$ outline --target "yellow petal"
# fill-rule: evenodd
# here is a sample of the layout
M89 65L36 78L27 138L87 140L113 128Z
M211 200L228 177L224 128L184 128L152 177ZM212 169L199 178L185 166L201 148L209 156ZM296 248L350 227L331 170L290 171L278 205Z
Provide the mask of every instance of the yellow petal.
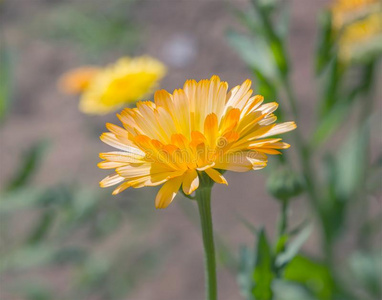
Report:
M100 137L101 140L105 143L120 150L127 151L125 152L133 153L138 155L145 156L145 153L143 152L139 149L135 147L133 147L119 140L114 134L110 133L103 133Z
M252 112L258 108L262 103L264 101L264 97L260 95L256 95L252 97L251 97L244 108L242 112L244 116L245 115L248 114Z
M296 122L285 122L283 123L277 124L268 131L268 132L261 136L262 138L265 137L276 135L288 132L293 130L297 127L295 123Z
M112 195L116 195L121 192L125 190L131 186L129 182L125 182L123 183L116 188L112 193Z
M240 116L241 113L239 109L232 109L228 111L225 116L222 120L220 126L220 131L223 136L225 133L234 129L238 123Z
M218 132L218 121L217 117L213 112L206 117L204 125L204 134L208 143L211 148L214 148L216 145L217 138Z
M156 208L161 209L165 208L172 202L176 195L182 183L183 176L179 176L168 181L162 186L157 195L155 200L155 204Z
M228 184L225 178L216 170L212 168L208 168L210 169L206 169L205 171L209 177L217 183L221 184L225 184L228 185Z
M112 174L103 179L100 183L100 187L108 187L119 183L125 179L116 173L113 174Z
M97 166L101 169L112 169L120 167L126 164L126 163L117 162L113 161L103 161L97 164Z
M115 151L114 152L100 153L100 158L109 161L117 162L122 163L143 163L144 161L144 156L129 152Z
M197 172L194 170L190 170L186 172L184 176L183 183L182 187L185 194L189 195L196 190L199 186L199 178Z
M267 154L276 155L281 154L281 152L277 150L270 148L259 148L257 149L256 150L256 151Z
M257 152L237 152L235 153L228 153L223 157L219 158L220 161L214 166L217 168L237 172L245 172L249 171L253 169L259 169L265 167L267 162L267 157L265 154Z
M241 110L244 108L250 98L252 94L252 91L250 90L251 84L251 80L248 79L241 84L241 85L236 87L231 90L228 96L229 98L226 105L227 109L229 107L238 108Z

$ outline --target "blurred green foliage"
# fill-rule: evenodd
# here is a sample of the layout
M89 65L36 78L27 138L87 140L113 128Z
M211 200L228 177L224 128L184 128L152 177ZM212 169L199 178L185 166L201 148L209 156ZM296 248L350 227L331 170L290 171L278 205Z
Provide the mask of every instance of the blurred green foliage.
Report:
M126 205L126 201L117 201L111 202L102 200L102 193L81 187L71 183L63 183L49 187L36 187L32 182L47 150L47 141L42 141L32 146L23 156L19 168L1 193L0 212L0 276L3 281L9 282L5 287L4 292L25 297L25 299L86 299L92 295L96 295L101 299L120 299L130 292L143 274L147 276L155 270L165 255L169 241L165 241L154 249L148 248L143 252L140 238L140 230L146 230L150 223L147 218L142 218L146 212L139 212L139 218L135 217L134 209L130 209L130 215L120 208ZM44 270L54 268L57 272L64 267L72 270L73 276L67 279L71 287L59 293L47 284L41 284L44 277L38 274ZM118 241L118 245L110 250L107 255L93 251L93 245L107 245L109 239L122 228L127 228L135 226L127 238ZM27 228L22 228L20 234L15 235L10 228L18 228L19 218L27 217ZM37 274L25 281L22 274L31 272Z
M280 203L279 232L273 248L263 229L255 234L255 247L253 251L245 247L241 250L238 282L244 298L252 300L339 300L381 299L382 266L381 245L376 249L371 246L381 228L380 224L370 220L369 202L371 196L381 192L381 176L377 185L375 180L382 168L378 162L372 163L370 156L371 130L374 125L373 116L373 87L376 81L381 51L376 48L367 60L353 60L345 62L339 59L337 34L332 27L332 14L328 9L319 14L317 48L315 59L315 70L319 94L317 122L308 140L302 135L297 100L290 76L292 64L288 54L287 44L289 35L287 22L289 10L287 1L271 0L251 0L245 10L239 11L233 7L233 12L246 30L246 34L231 30L227 31L227 39L248 66L260 86L265 97L284 99L279 117L296 119L298 127L294 135L300 166L296 168L286 159L282 159L271 169L268 182L268 190ZM298 196L302 191L309 200L322 236L322 258L313 258L300 254L300 249L309 235L310 227L305 222L298 229L299 235L291 240L292 231L288 228L288 212L290 200ZM338 256L338 245L344 235L353 235L358 244L353 253ZM338 138L337 130L344 130L345 125L348 130L348 139ZM334 136L342 146L326 147ZM299 188L296 179L301 177L303 186ZM354 121L349 123L349 115L355 115ZM352 215L357 215L357 222L351 221ZM368 186L374 187L371 191Z
M77 51L83 52L85 57L90 58L99 63L99 56L111 50L120 55L132 55L139 45L140 41L140 37L138 25L134 22L132 9L136 0L114 0L106 2L101 0L92 1L90 6L88 2L80 3L82 2L73 3L69 2L65 3L57 4L40 18L35 20L35 28L40 36L42 35L57 42L63 41L71 43Z
M42 186L35 182L40 167L49 152L51 141L43 140L33 143L19 158L19 162L13 174L5 183L0 192L0 279L2 283L1 299L6 296L37 300L84 299L94 298L111 300L125 298L135 287L143 275L146 277L152 275L166 256L167 247L172 243L171 239L158 243L155 249L142 246L141 231L150 227L152 223L147 217L152 211L146 209L142 211L132 205L132 200L127 198L110 201L105 201L106 196L99 189L93 190L70 181L57 183L49 186ZM49 39L57 45L74 48L76 52L84 55L88 61L99 63L99 59L111 52L115 55L132 55L139 46L140 39L139 28L133 17L132 10L135 0L115 0L106 2L97 0L91 2L62 2L44 6L44 9L25 20L20 21L25 32L35 37ZM1 31L0 50L0 121L4 120L8 114L12 98L13 72L17 58L5 42ZM65 281L64 287L55 283L56 276ZM53 272L54 276L47 277L46 272ZM131 192L129 197L135 197L135 193ZM122 228L124 232L121 239Z
M0 122L2 122L5 117L8 110L10 106L10 103L12 99L13 79L12 68L12 57L11 52L7 46L5 42L5 38L4 38L2 33L0 30Z

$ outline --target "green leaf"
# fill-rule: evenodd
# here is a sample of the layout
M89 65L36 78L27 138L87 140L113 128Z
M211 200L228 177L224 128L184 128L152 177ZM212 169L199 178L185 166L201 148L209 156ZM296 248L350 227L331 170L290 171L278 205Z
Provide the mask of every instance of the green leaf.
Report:
M326 155L324 158L324 166L327 173L325 177L326 179L327 189L323 191L323 195L320 207L319 213L322 220L323 232L325 234L326 242L328 243L333 242L335 238L339 235L344 224L346 212L347 203L346 199L338 195L336 189L338 185L338 180L339 180L337 167L335 158L331 155Z
M273 300L317 300L317 298L313 296L312 295L303 285L297 283L293 283L293 282L276 279L273 283L272 288L274 292L274 296Z
M76 264L84 262L88 255L87 251L85 249L76 247L67 247L59 249L55 254L54 257L54 262L57 263L61 264L68 263L74 263Z
M52 300L56 298L52 295L52 292L48 286L44 284L41 284L33 283L30 281L26 281L28 282L22 282L19 286L17 293L25 296L24 297L23 299L34 300Z
M334 291L335 285L331 274L329 270L325 265L318 262L312 260L307 257L301 255L297 255L285 268L283 278L286 280L301 284L315 296L319 299L334 299L332 298Z
M41 215L36 226L33 229L30 234L28 239L28 243L32 244L37 243L43 240L47 235L55 218L55 214L52 210L48 210L43 214Z
M11 191L19 188L28 183L37 170L47 149L48 143L47 141L39 141L29 148L23 156L21 164L19 167L19 169L14 176L9 182L6 189L7 191Z
M26 269L39 267L48 264L52 262L56 251L57 250L53 247L45 245L33 245L24 247L12 252L7 255L3 255L0 261L0 272L3 272L7 270L22 270Z
M380 251L377 253L356 253L351 256L350 261L350 273L354 276L355 282L353 283L356 287L361 288L368 294L376 299L382 299L382 289L381 285L382 279L382 257Z
M380 33L379 35L375 35L370 38L366 41L361 43L359 43L353 47L350 55L350 59L352 64L368 64L373 61L380 58L382 53L382 36Z
M252 69L260 73L264 77L271 81L271 82L275 80L277 76L277 72L273 58L265 41L261 38L257 38L256 41L252 40L249 36L243 35L231 30L225 34L228 40L231 45L238 53L245 63Z
M7 112L9 108L12 97L12 64L11 53L8 48L6 48L5 42L3 36L0 31L0 122L4 119Z
M376 192L381 191L382 187L380 183L380 179L382 178L382 154L380 154L378 158L376 160L372 165L366 181L367 187L366 187L369 192Z
M298 234L305 228L306 228L307 225L309 225L310 221L309 219L306 219L304 220L299 224L289 231L289 233L288 233L290 237L292 237Z
M289 238L288 234L284 234L278 238L275 249L275 253L276 255L284 251L285 247L286 247L288 240L289 242Z
M235 273L238 263L237 259L235 256L232 252L232 250L229 246L226 241L224 241L222 237L217 234L215 234L215 240L217 247L217 257L222 266L226 267L229 271L235 270Z
M252 289L252 294L256 300L268 300L272 299L273 295L272 288L271 289L272 282L275 276L272 269L273 264L272 251L264 231L263 229L258 233L258 238L255 259L255 266L253 274L254 286Z
M325 10L325 11L321 12L319 16L319 23L318 21L319 27L318 38L316 56L316 73L317 75L321 74L324 69L328 66L333 56L332 52L333 44L334 36L333 38L332 21L332 16L329 11Z
M369 141L367 132L368 124L364 124L361 128L356 129L350 136L344 145L342 146L337 155L336 164L337 175L336 194L342 199L351 199L356 191L364 181L365 168L367 168L366 153Z
M323 93L322 99L320 103L320 116L323 117L327 115L332 109L341 99L342 95L340 93L343 83L344 73L346 68L340 62L338 58L334 57L330 62L327 70L323 75L324 80L324 84L322 89Z
M254 225L243 216L241 215L237 215L238 220L254 235L257 235L259 232Z
M343 79L340 78L333 81L329 73L322 76L326 78L326 93L323 102L322 107L325 112L321 121L315 133L311 142L313 149L326 140L343 122L345 118L349 116L350 112L353 107L356 100L365 100L360 97L370 97L369 93L376 79L376 70L378 66L376 61L372 61L366 65L362 66L359 76L359 80L356 84L352 83L351 86L341 88ZM344 68L340 67L341 70L338 76L345 76ZM331 65L330 69L334 68L335 60ZM371 105L368 102L366 105Z
M255 10L253 6L249 6L247 9L243 10L237 9L236 6L235 6L230 3L228 3L228 4L233 12L233 13L240 23L248 29L253 34L262 36L264 32L264 30L259 21L258 14L256 10Z
M41 202L41 198L42 200L47 192L43 189L33 187L23 187L11 192L5 193L0 194L0 214L10 214L20 210L28 209L35 206Z
M276 7L276 6L279 1L280 0L252 0L252 4L253 3L259 8L261 12L266 12L268 13L273 12Z
M239 258L239 262L238 275L237 279L239 287L240 292L244 299L249 300L253 300L252 293L253 283L252 276L254 265L254 256L252 251L246 246L242 246L240 249Z
M284 266L292 260L298 253L300 249L309 237L312 231L312 226L306 226L296 237L293 241L288 244L284 252L280 253L276 258L275 264L278 268Z
M332 108L326 115L324 119L319 123L317 128L313 136L311 144L312 144L312 148L318 146L324 142L329 136L333 134L344 121L345 117L349 115L352 107L349 103L340 102L342 103L336 103Z
M278 5L280 6L278 10L279 10L278 23L274 26L276 26L276 30L278 34L283 40L284 41L287 39L289 31L290 19L291 12L290 5L287 1L283 1Z
M288 59L283 38L277 31L273 20L272 15L275 10L275 5L263 5L261 0L252 0L253 6L257 11L259 19L264 29L264 33L263 38L266 40L270 50L273 55L274 61L277 67L279 74L285 78L289 71L289 66Z

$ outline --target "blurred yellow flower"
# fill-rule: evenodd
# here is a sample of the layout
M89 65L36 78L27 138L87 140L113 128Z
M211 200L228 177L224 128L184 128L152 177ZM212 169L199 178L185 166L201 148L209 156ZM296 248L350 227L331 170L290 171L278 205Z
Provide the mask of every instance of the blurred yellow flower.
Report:
M267 154L279 154L278 149L285 149L290 146L277 137L269 137L290 131L296 128L295 122L275 123L277 118L273 113L279 105L275 102L263 104L263 97L259 95L252 96L251 81L247 80L241 85L235 87L228 92L228 83L220 81L219 76L214 76L209 80L189 80L185 82L183 89L176 90L171 94L164 90L157 91L154 96L155 102L138 102L136 108L126 108L118 116L124 128L111 124L107 124L108 132L101 135L101 140L120 151L101 153L100 157L104 160L97 165L103 169L115 169L115 173L110 175L100 182L101 188L120 184L112 194L116 194L130 187L137 188L148 186L155 186L163 184L156 197L155 204L157 208L165 208L171 203L181 186L185 194L189 195L199 187L199 175L205 172L215 183L228 184L219 170L242 172L264 168L267 164Z
M333 25L338 29L348 22L363 16L371 12L372 11L376 11L380 9L381 4L380 0L337 0L332 4L331 9L333 16Z
M142 99L146 96L150 94L157 85L160 79L162 79L166 72L166 67L159 61L153 58L146 56L134 58L125 57L120 59L115 63L104 68L90 67L79 68L71 71L63 75L59 82L59 86L65 93L82 93L79 107L82 112L90 114L105 114L115 110L125 105L130 104Z
M379 0L338 0L332 5L331 9L333 18L333 29L338 33L339 53L340 60L348 61L361 55L364 53L375 51L381 51L382 37L382 2Z
M60 79L58 85L60 90L68 94L77 94L85 91L88 87L91 81L95 76L101 69L97 67L89 66L85 66L83 67L77 68L67 72Z
M381 48L382 38L382 13L375 13L366 17L347 26L344 30L341 36L339 41L340 47L340 55L345 61L356 55L363 50L368 50L374 46Z

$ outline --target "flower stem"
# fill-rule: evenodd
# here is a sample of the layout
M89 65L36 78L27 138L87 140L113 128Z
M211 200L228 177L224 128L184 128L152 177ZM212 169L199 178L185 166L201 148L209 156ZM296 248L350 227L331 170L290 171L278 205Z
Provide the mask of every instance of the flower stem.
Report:
M217 291L216 270L215 253L215 249L213 235L213 230L211 210L211 195L212 185L208 185L198 189L196 192L196 198L198 205L202 232L204 249L205 259L205 271L206 293L206 300L217 300Z
M281 204L281 210L279 224L279 237L281 237L287 232L288 220L288 199L284 199Z

